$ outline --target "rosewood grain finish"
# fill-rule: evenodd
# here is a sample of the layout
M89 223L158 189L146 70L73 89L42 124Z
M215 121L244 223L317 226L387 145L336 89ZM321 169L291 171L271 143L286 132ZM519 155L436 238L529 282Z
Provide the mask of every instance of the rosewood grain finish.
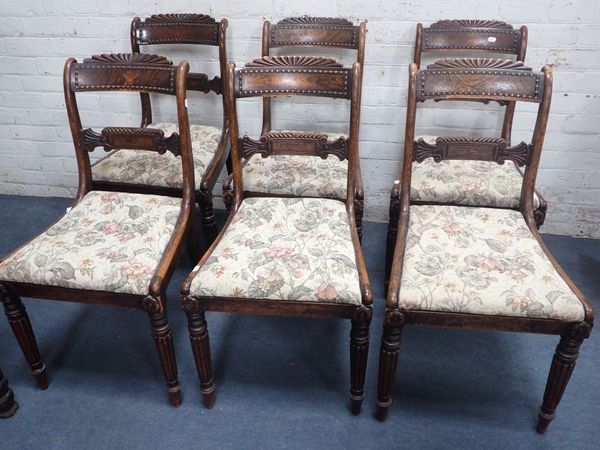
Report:
M231 133L233 188L229 193L232 206L229 218L220 234L181 287L181 304L187 315L189 333L205 406L211 409L215 400L215 385L212 373L208 332L204 312L217 311L279 316L297 316L330 319L350 319L352 326L350 337L351 367L351 384L350 397L352 414L359 414L364 394L364 383L369 341L369 326L372 316L372 293L356 227L354 188L357 176L359 115L362 67L358 62L351 68L336 68L332 70L327 58L304 60L303 65L291 66L282 59L269 59L269 64L261 65L254 63L238 70L233 63L228 64L225 91L227 110ZM260 77L269 73L272 85L264 81L255 96L268 96L272 90L279 88L281 76L285 78L290 95L308 95L328 97L338 97L336 91L340 75L348 81L347 92L351 107L350 133L345 146L344 156L348 159L349 168L347 184L348 194L345 205L349 220L362 300L360 305L346 303L243 298L202 296L191 292L191 284L201 268L207 261L226 232L243 200L248 195L243 187L242 156L251 143L253 150L262 145L265 149L277 147L279 140L284 139L287 145L309 152L318 151L328 144L326 137L319 134L297 134L265 132L258 141L239 137L238 118L236 109L237 99L249 95L240 88L240 81L248 76ZM306 82L307 75L320 80L318 85ZM273 61L282 61L279 65L272 64Z
M353 50L357 52L356 60L364 68L364 61L366 34L366 22L355 25L347 19L338 18L305 16L285 18L274 24L266 20L263 25L262 42L262 58L250 63L257 66L263 66L274 62L279 65L291 65L298 64L302 66L310 65L311 56L288 56L284 59L271 55L271 49L279 49L310 48L314 47ZM360 160L356 166L357 175L354 190L356 221L360 237L362 237L362 221L364 205L364 191L362 178L360 170ZM263 115L262 134L272 131L272 121L271 96L263 96ZM326 96L332 94L341 98L348 98L348 87L347 80L340 78L331 92L320 92ZM224 198L227 208L231 209L231 189L232 179L230 176L224 185ZM320 67L342 67L342 64L333 59L326 62L323 58L316 58ZM286 86L278 86L278 90L272 93L286 94ZM314 87L314 80L306 79L305 87L309 89L312 82ZM254 92L248 92L249 97L262 92L258 89ZM255 76L251 81L259 83ZM256 195L248 190L247 195ZM306 96L314 94L305 92ZM244 91L243 86L238 87Z
M222 95L222 80L227 59L226 44L226 31L228 24L226 19L218 21L208 15L198 14L176 13L178 14L156 14L142 20L138 17L134 18L131 24L130 37L133 56L128 57L137 60L163 64L170 61L165 57L141 53L141 47L149 45L180 45L184 46L197 45L218 47L220 74L211 78L205 73L188 73L187 84L188 91L197 91L207 94L211 92ZM195 198L202 215L202 228L209 241L216 235L216 225L213 207L212 192L229 154L228 143L228 128L223 105L223 118L222 133L213 158L200 181L200 188L196 190ZM173 187L94 180L92 185L97 189L122 191L182 197L182 189ZM147 127L152 121L151 92L157 92L150 89L140 93L142 114L141 127ZM197 256L199 245L197 226L192 225L192 238L190 253ZM157 71L157 77L162 72Z
M13 392L10 388L8 379L4 375L0 369L0 418L3 419L12 417L15 414L19 407L18 403L15 401Z
M469 70L453 69L438 75L439 84L445 86L464 86L467 81L473 86L470 90L457 91L452 94L454 100L473 99L480 101L497 99L499 91L505 97L515 101L538 103L538 112L531 143L517 146L527 153L519 209L530 231L554 267L580 301L585 314L581 322L564 321L547 318L499 316L401 308L399 301L411 202L410 192L413 161L418 158L431 157L444 158L444 153L440 149L452 142L442 137L428 150L430 154L423 154L423 142L414 142L416 107L423 89L421 85L423 79L427 79L435 69L420 70L414 62L409 68L408 101L403 168L394 189L400 188L397 198L395 224L398 235L392 259L388 262L391 266L391 274L384 319L384 329L380 353L378 395L377 404L379 420L385 420L389 407L392 403L391 394L400 348L400 343L403 326L409 324L422 326L552 334L557 334L561 336L551 367L542 405L539 412L537 432L544 432L552 419L572 373L581 343L589 336L593 325L594 313L591 305L558 264L542 240L537 228L532 202L536 177L547 123L552 91L552 68L546 65L540 73L529 73L525 90L521 81L523 70L503 69L491 71L486 68ZM504 151L509 149L507 140L494 140L489 141L491 150L488 155L492 160L496 160L502 144ZM443 89L432 88L430 97L433 101L448 96ZM484 90L476 91L476 86L486 86ZM472 156L467 152L462 157Z
M180 212L170 239L153 273L147 295L138 295L16 282L0 281L0 297L7 317L39 388L46 389L48 385L45 365L41 358L30 322L20 297L34 298L123 307L144 310L148 315L171 403L178 407L181 403L181 395L170 328L166 312L166 289L182 247L189 227L194 206L194 179L191 144L186 103L186 81L189 68L187 61L176 66L154 58L140 60L139 55L104 55L79 64L73 57L66 61L63 78L65 99L70 126L76 153L79 176L78 190L72 206L76 206L86 194L97 188L92 181L89 151L98 146L166 151L165 140L169 142L169 149L181 159L183 178L182 202ZM154 92L174 95L176 98L179 134L166 139L150 128L105 128L100 134L82 126L76 97L87 91L95 92L113 89L134 92ZM86 74L93 74L89 79Z

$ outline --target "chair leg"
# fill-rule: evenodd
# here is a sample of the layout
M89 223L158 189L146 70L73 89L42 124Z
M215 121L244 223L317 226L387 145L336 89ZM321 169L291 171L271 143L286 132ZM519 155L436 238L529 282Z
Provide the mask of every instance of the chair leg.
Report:
M568 383L576 364L580 346L584 338L588 337L591 331L591 326L586 323L581 323L562 335L555 352L548 377L542 405L539 410L538 424L536 429L538 433L544 433L550 423L556 417L556 410Z
M385 277L384 282L385 296L387 296L388 287L391 274L391 270L398 231L398 223L400 207L400 203L399 198L392 197L390 201L389 212L389 219L387 235L386 250L386 256Z
M200 388L203 398L203 402L207 409L212 409L215 401L215 385L212 372L209 335L205 318L204 312L199 309L197 301L192 297L186 297L182 303L188 319L188 327L192 349L197 370L200 381Z
M405 319L404 315L398 311L386 308L384 320L384 331L380 351L378 383L377 412L377 419L382 422L386 419L388 410L392 403L392 399L391 395L397 366L400 348L401 335Z
M364 210L364 200L361 198L355 198L354 200L355 220L359 239L362 243L362 222Z
M205 238L208 246L212 243L216 236L216 222L213 209L212 195L209 193L204 193L203 198L199 199L198 203L201 209L202 213L202 225Z
M0 419L9 418L15 414L19 407L18 403L15 400L13 391L10 389L8 379L4 377L2 372L0 369Z
M353 415L359 415L364 397L364 386L366 369L368 357L369 339L369 328L372 316L372 307L361 306L356 310L352 319L352 326L350 336L351 387L350 395L351 407L351 411Z
M143 306L149 316L152 330L156 347L160 360L166 383L168 395L173 406L179 407L182 402L181 387L178 378L174 347L169 323L165 308L165 303L164 299L159 299L149 296L144 299Z
M11 327L18 342L29 365L32 374L36 380L38 388L44 390L48 388L48 382L45 365L41 358L28 315L24 306L20 299L12 294L4 287L0 285L0 298L4 306L5 312Z

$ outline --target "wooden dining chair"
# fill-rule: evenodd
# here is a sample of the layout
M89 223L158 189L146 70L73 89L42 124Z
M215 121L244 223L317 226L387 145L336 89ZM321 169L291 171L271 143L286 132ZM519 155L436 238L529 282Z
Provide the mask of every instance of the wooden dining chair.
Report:
M149 318L171 402L177 407L181 404L181 396L173 345L166 309L167 304L166 289L182 246L194 207L194 180L190 132L186 104L186 81L189 69L187 61L175 66L165 57L147 54L113 54L96 56L79 63L72 58L67 60L64 70L64 86L65 100L76 153L79 176L78 190L72 206L52 226L0 260L0 297L10 324L39 387L46 390L48 383L45 365L41 358L30 322L20 297L34 298L113 306L145 310ZM99 147L107 151L124 148L146 154L170 152L180 162L183 186L182 198L165 195L96 190L92 181L89 153ZM166 136L161 129L151 128L108 127L98 131L82 126L76 98L88 92L97 93L106 91L130 91L176 96L178 132Z
M487 59L440 60L420 71L415 63L410 65L404 159L401 176L399 231L394 253L389 290L387 297L379 365L378 418L384 420L392 401L391 394L399 353L401 336L404 325L537 333L561 335L551 367L537 426L537 432L544 432L553 418L575 364L581 343L590 335L594 314L591 306L554 258L539 234L533 211L533 192L547 123L552 91L552 68L546 65L539 74L517 62ZM506 208L419 204L411 197L413 162L431 158L437 165L446 160L464 159L488 161L495 164L514 163L525 168L518 211ZM414 142L417 103L432 100L478 100L522 102L539 104L532 140L511 145L506 138L437 137L434 145L422 140Z
M266 194L275 196L329 198L345 200L347 196L346 183L348 171L348 161L332 155L321 159L317 159L298 155L279 154L264 159L257 155L244 159L242 167L245 177L244 187L246 196L256 195L261 196ZM301 16L287 18L273 24L266 20L263 25L262 42L262 57L272 56L273 49L291 51L309 48L323 48L356 51L356 61L364 67L366 24L363 20L358 26L343 18ZM356 181L353 187L356 219L359 235L362 236L362 221L364 206L364 192L359 160L358 159ZM263 113L262 134L272 132L272 120L271 97L263 97ZM225 201L229 209L232 202L231 186L232 176L224 183ZM348 134L332 133L314 130L332 140L344 141L348 139ZM288 130L278 130L283 133Z
M510 208L518 210L523 176L521 168L511 162L501 165L490 163L486 161L464 160L445 160L438 164L429 159L413 164L411 196L414 204L448 204ZM414 61L419 69L424 56L437 56L460 53L462 55L497 58L501 55L510 56L511 60L524 62L527 48L528 30L525 25L516 30L512 25L497 20L440 20L425 28L420 22L417 26L414 53ZM398 226L395 220L398 215L400 203L400 180L396 180L390 199L390 219L389 223L385 283L388 283ZM502 130L499 136L510 143L516 102L505 100L497 100L498 105L505 107ZM537 226L541 228L546 216L547 204L541 194L534 189L533 206ZM414 140L422 139L431 145L435 143L437 136L423 135Z
M138 17L134 18L131 24L130 40L133 53L141 53L141 46L159 46L161 51L189 50L191 45L198 48L202 46L218 47L220 74L212 78L203 73L188 73L187 90L222 95L222 79L227 59L226 38L227 20L222 18L220 22L205 14L157 14L143 20ZM92 166L92 182L95 189L134 192L183 197L183 182L180 161L169 153L148 155L127 149L120 149L111 153ZM195 124L190 126L194 164L196 200L202 214L202 226L207 239L212 240L216 234L216 225L213 208L213 190L228 156L228 129L223 105L223 123L221 127ZM153 122L150 93L141 92L141 126L162 129L167 136L177 131L177 123ZM195 252L198 246L198 235L194 226L191 246Z
M268 315L350 319L351 383L350 399L353 413L358 414L361 408L369 339L369 326L372 314L372 292L355 224L353 189L355 185L360 107L361 66L358 62L348 69L329 57L261 57L236 70L233 63L228 64L225 93L231 136L234 187L231 213L221 233L182 285L182 305L187 315L191 342L205 405L209 408L213 406L215 386L212 375L210 351L205 311L217 311ZM316 158L331 154L343 154L348 161L348 196L344 201L336 199L260 196L246 196L241 161L252 154L276 155L284 152ZM351 109L350 134L347 140L329 141L326 134L293 132L266 132L257 141L247 136L239 138L237 108L237 98L274 96L295 96L299 95L349 100Z

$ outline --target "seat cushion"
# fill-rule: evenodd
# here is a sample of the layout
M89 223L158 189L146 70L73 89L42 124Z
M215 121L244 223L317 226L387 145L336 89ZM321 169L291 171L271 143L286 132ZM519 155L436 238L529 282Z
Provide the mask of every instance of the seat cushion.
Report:
M581 302L554 267L527 226L520 212L510 210L432 205L417 205L410 208L410 220L400 293L400 307L405 309L490 315L552 319L567 321L579 321L584 319L584 310Z
M11 254L0 262L0 280L81 289L144 295L148 294L150 281L171 236L180 213L181 199L153 195L92 191L50 228Z
M485 161L457 160L445 160L438 163L434 162L432 158L428 158L420 163L414 162L411 183L411 200L427 202L475 206L484 206L506 208L518 208L523 179L513 162L507 161L503 164ZM435 144L436 136L420 136L415 139L422 138L431 145ZM534 193L533 203L535 208L539 207L539 197Z
M121 149L113 152L92 166L93 180L178 188L183 188L183 183L181 159L168 152L161 155L155 152ZM200 189L202 178L215 153L222 134L221 128L209 126L191 125L190 129L195 175L195 188ZM163 130L166 137L179 130L176 123L153 123L149 127Z
M245 191L283 195L344 199L346 198L348 166L348 160L340 161L335 155L328 155L327 160L314 156L282 155L274 155L264 158L260 155L256 154L249 158L243 168L243 179ZM329 140L334 140L346 136L342 134L322 133L327 135Z
M193 280L190 291L193 295L258 299L273 299L338 303L361 304L361 292L347 212L344 204L336 200L297 198L265 198L256 197L244 199L232 222L214 250Z

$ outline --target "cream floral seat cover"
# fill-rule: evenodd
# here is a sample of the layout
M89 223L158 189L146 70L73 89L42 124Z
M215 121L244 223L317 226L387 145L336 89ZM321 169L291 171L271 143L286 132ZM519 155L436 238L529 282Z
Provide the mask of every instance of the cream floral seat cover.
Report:
M436 164L432 158L428 158L420 163L414 162L411 183L411 200L436 203L504 208L519 208L519 203L523 178L513 163L507 160L504 164L485 161L457 160L444 160ZM436 136L418 136L416 140L421 138L431 145L435 145ZM538 208L540 203L538 196L534 192L533 207Z
M326 160L315 156L279 155L274 155L264 158L260 155L254 154L246 161L243 167L244 187L245 191L283 195L342 199L346 199L348 167L348 160L340 161L338 157L329 154ZM327 135L329 140L334 140L342 137L347 138L346 134L322 133Z
M180 213L181 199L161 196L113 192L91 191L75 206L47 230L8 256L0 262L0 281L18 282L72 288L144 295L148 294L151 279L173 232Z
M328 199L292 198L267 198L256 197L244 199L230 225L212 253L193 279L190 290L192 295L257 299L274 299L338 303L361 304L361 292L347 212L343 202Z
M121 149L113 152L92 166L92 176L93 180L178 188L183 188L183 181L181 159L168 152L161 154L151 152ZM222 134L222 129L217 127L196 125L190 125L190 133L194 165L195 185L196 190L200 189L202 178L215 153ZM167 137L178 130L177 124L171 123L154 123L147 127L161 129Z
M410 218L398 305L403 309L551 319L566 321L581 321L584 317L584 310L581 302L554 267L527 226L521 213L517 211L485 208L431 205L415 205L410 207Z

